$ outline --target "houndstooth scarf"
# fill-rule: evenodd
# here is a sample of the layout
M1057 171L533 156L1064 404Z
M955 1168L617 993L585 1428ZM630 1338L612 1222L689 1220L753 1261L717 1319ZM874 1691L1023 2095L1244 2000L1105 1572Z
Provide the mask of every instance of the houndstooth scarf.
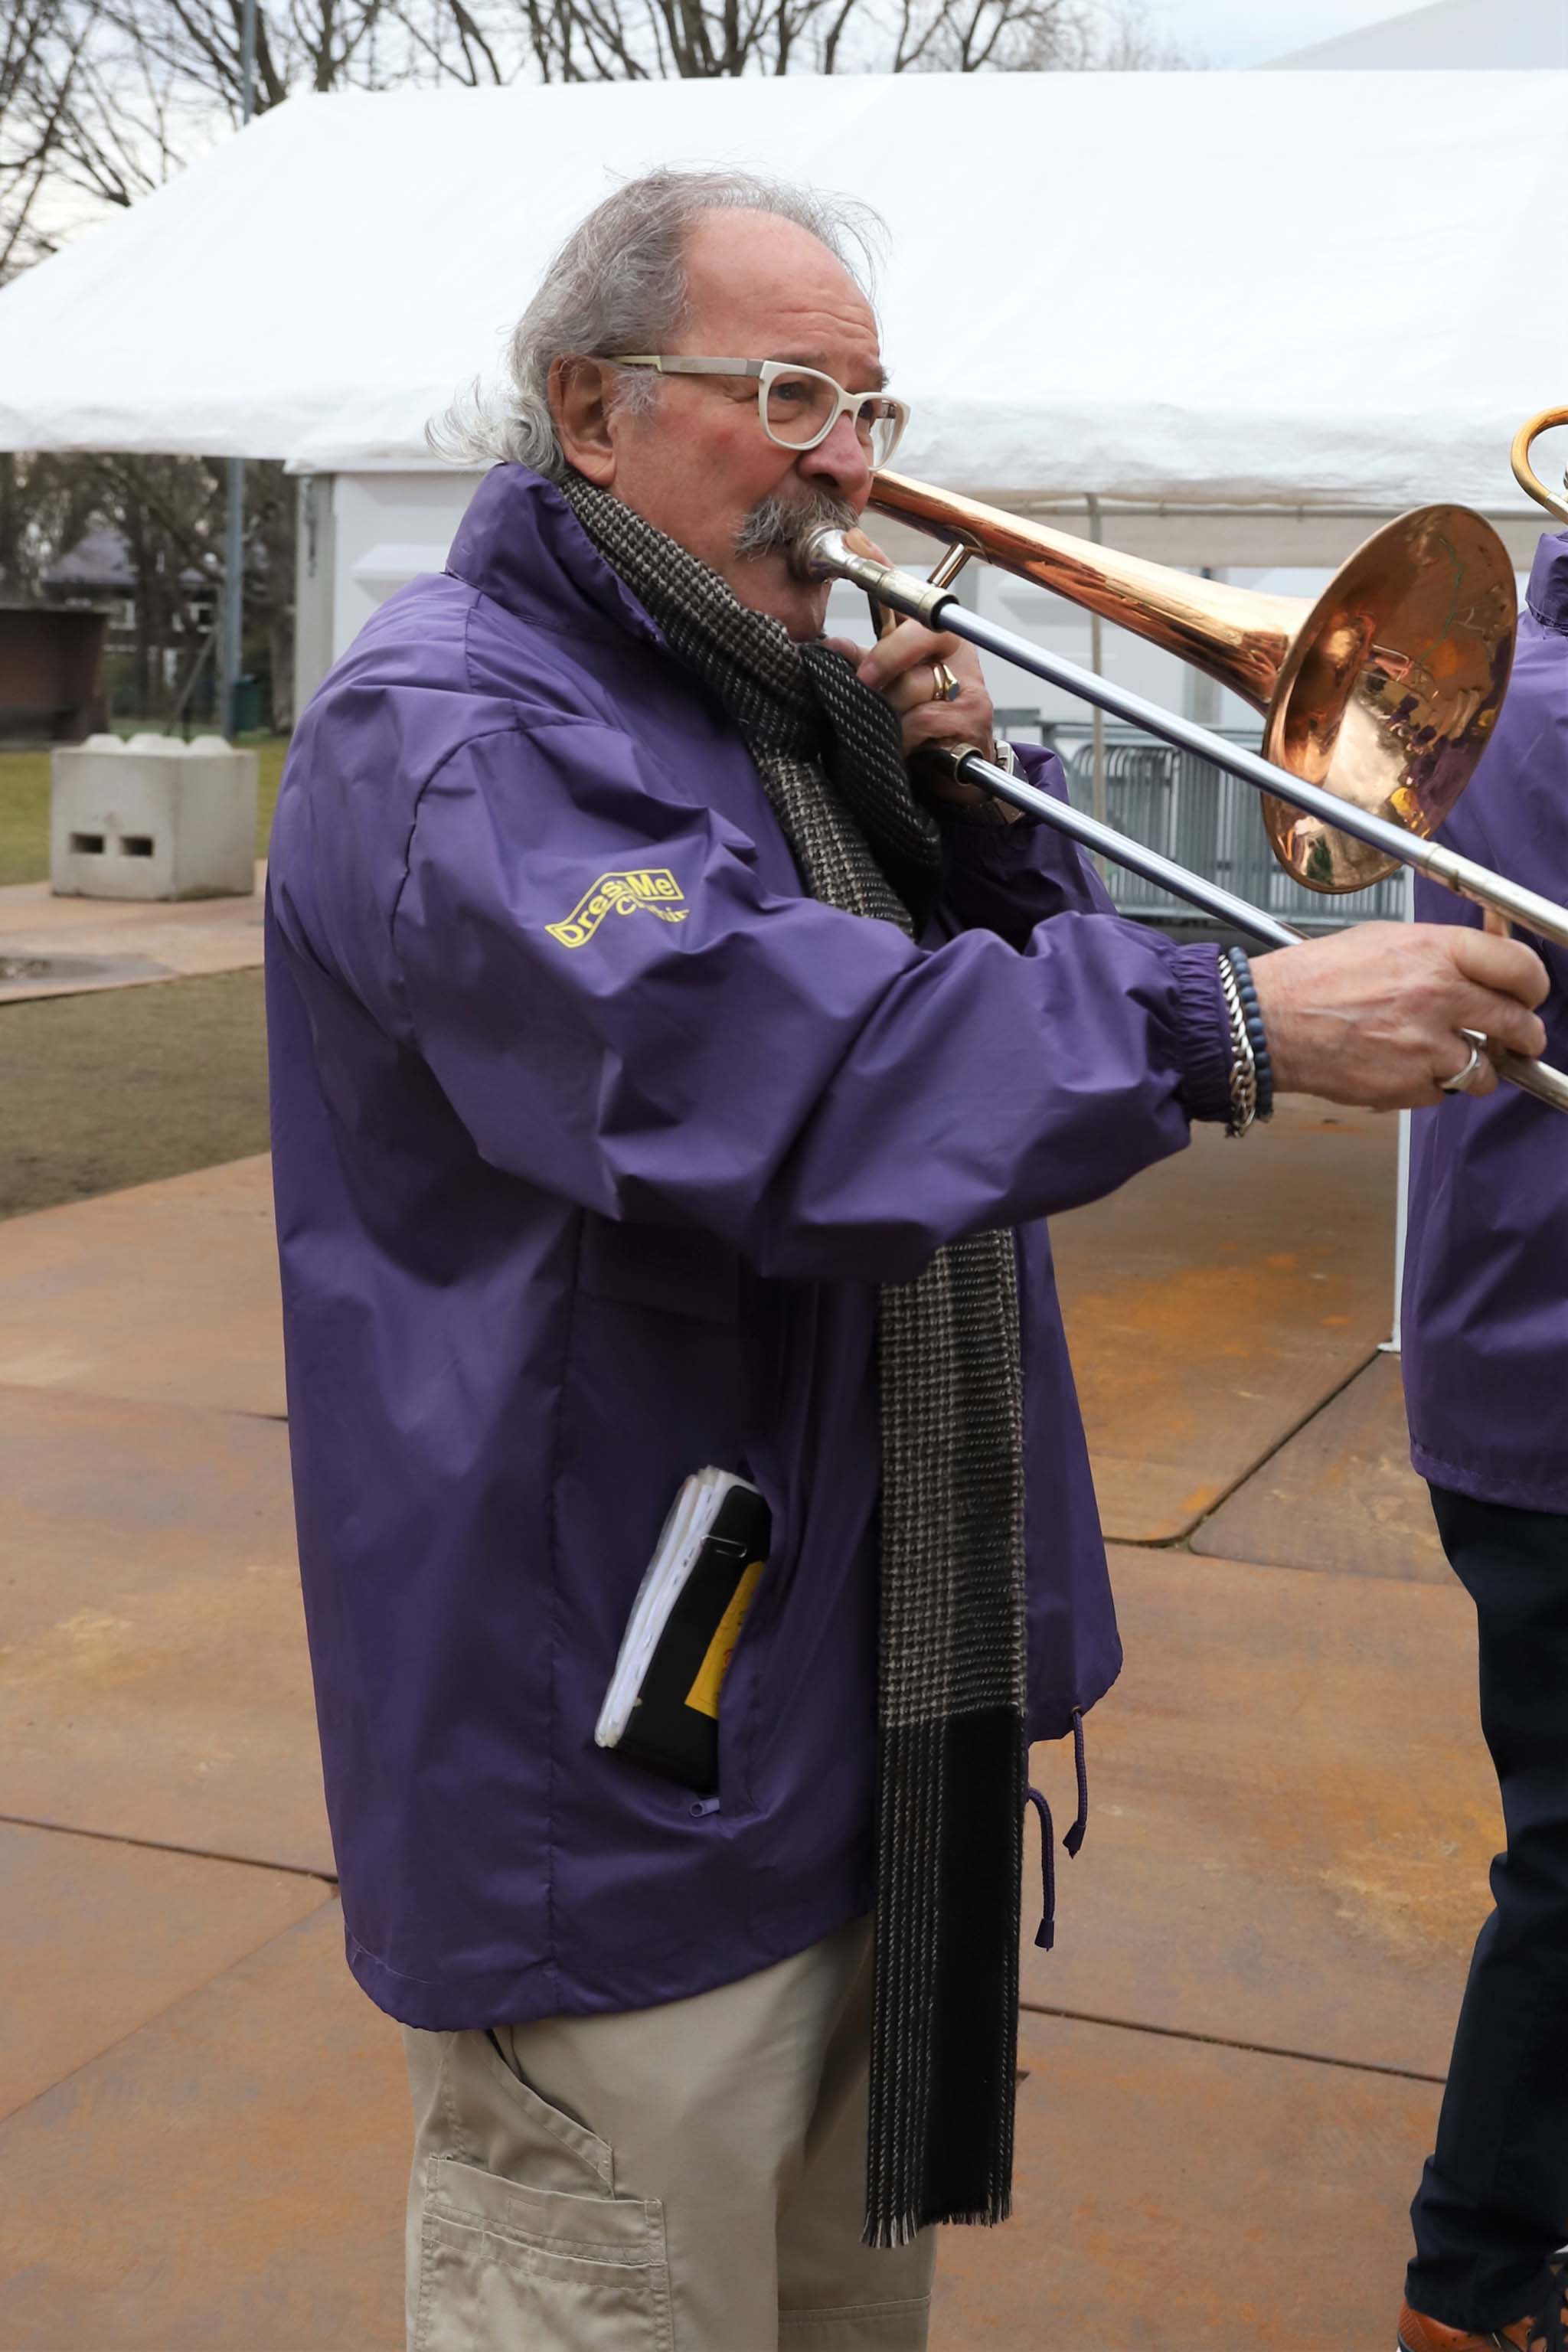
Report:
M1010 2211L1023 1816L1026 1781L1021 1380L1014 1238L995 1230L948 1244L914 1282L881 1288L879 1340L882 1470L875 1948L866 2241L889 2246L935 2221L998 2222ZM743 607L716 573L609 494L571 476L564 492L593 543L655 619L673 653L716 695L742 731L812 897L918 936L940 881L940 835L910 794L896 715L824 645L795 645L780 624Z

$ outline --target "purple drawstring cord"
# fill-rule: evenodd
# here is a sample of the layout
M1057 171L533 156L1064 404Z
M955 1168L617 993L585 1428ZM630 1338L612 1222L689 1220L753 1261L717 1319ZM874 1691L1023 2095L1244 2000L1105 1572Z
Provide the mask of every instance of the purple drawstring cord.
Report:
M1054 1945L1055 1891L1054 1832L1048 1802L1041 1791L1029 1785L1026 1790L1026 1801L1037 1808L1040 1817L1042 1869L1042 1916L1034 1938L1037 1947L1048 1951Z
M1082 1844L1087 1829L1089 1813L1088 1778L1082 1710L1075 1707L1072 1714L1078 1808L1075 1821L1062 1841L1068 1856L1076 1856Z
M1040 1817L1042 1869L1042 1916L1034 1938L1037 1947L1047 1951L1054 1947L1056 1878L1054 1827L1049 1805L1043 1792L1028 1785L1026 1801L1036 1808ZM1087 1828L1089 1810L1087 1765L1081 1709L1074 1709L1072 1717L1078 1805L1075 1820L1061 1842L1069 1857L1076 1856L1082 1844Z

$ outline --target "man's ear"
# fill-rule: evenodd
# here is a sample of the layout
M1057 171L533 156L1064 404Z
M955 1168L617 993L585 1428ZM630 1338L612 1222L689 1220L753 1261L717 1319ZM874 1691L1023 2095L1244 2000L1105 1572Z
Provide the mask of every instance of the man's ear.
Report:
M605 489L613 488L617 459L610 426L610 399L614 373L606 363L593 358L574 355L556 358L552 363L548 382L549 401L559 441L567 461L588 480Z

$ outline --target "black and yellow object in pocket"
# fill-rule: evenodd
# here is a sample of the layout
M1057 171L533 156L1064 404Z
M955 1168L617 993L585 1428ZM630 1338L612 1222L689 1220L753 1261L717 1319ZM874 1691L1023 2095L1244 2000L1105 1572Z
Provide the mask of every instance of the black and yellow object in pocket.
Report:
M639 1597L596 1732L597 1740L630 1761L706 1795L717 1787L719 1710L723 1681L766 1563L772 1529L767 1504L757 1489L731 1473L702 1472L695 1496L684 1496L670 1517L679 1539L669 1543L669 1524ZM682 1507L690 1514L683 1539L678 1534Z

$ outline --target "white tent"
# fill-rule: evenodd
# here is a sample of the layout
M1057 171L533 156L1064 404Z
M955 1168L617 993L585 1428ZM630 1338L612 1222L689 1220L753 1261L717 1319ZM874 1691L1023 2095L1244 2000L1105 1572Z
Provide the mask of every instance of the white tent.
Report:
M1568 76L1536 71L1486 79L1363 75L921 76L576 86L299 100L269 113L174 183L0 293L0 447L100 447L280 457L318 471L422 465L424 421L463 382L488 370L552 246L617 176L658 161L751 163L868 196L891 230L882 305L892 373L917 412L906 462L944 481L1028 499L1068 492L1398 505L1441 489L1484 506L1512 502L1504 454L1517 415L1562 390L1561 305L1546 298L1541 265L1568 212Z
M655 163L741 163L857 193L879 207L890 231L880 300L893 382L915 408L901 467L1013 504L1096 496L1141 503L1108 521L1108 538L1189 565L1328 564L1363 534L1356 522L1441 494L1513 518L1521 557L1535 535L1505 460L1517 419L1563 391L1562 324L1542 274L1568 207L1568 72L1485 77L1333 73L848 78L580 86L300 99L269 113L165 188L0 291L0 447L100 448L284 457L314 482L302 541L301 687L403 577L440 560L468 483L432 468L422 429L460 384L495 371L503 337L563 232L616 180Z

